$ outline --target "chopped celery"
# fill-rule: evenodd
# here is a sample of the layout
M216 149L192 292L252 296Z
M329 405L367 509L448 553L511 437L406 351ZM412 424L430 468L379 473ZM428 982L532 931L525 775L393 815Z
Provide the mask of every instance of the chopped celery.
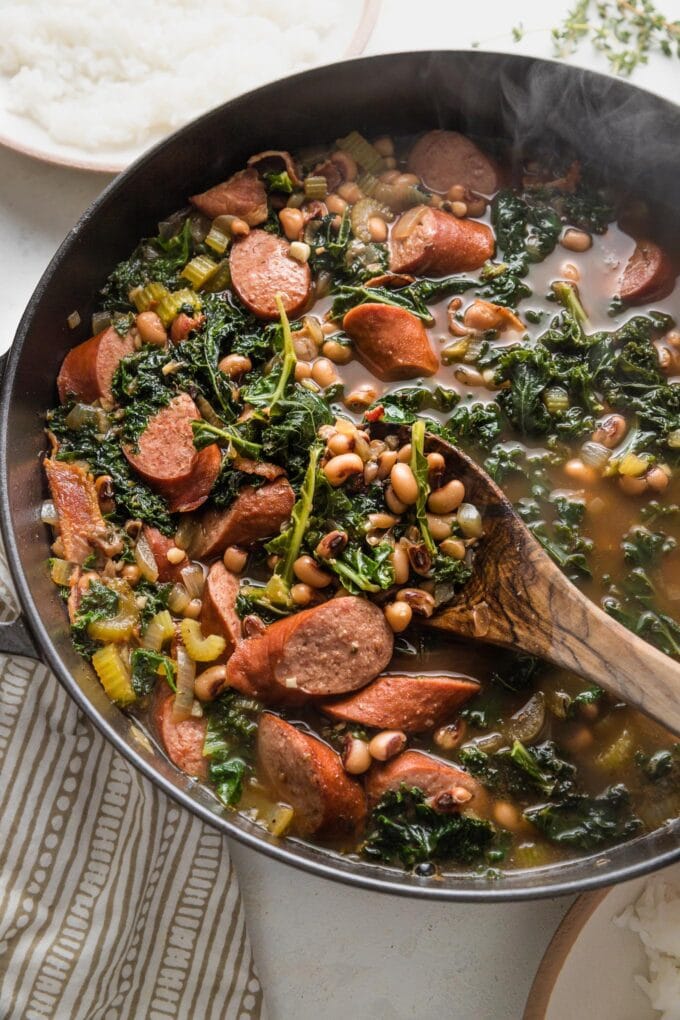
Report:
M180 275L187 280L196 291L206 284L216 272L218 268L218 264L208 256L204 255L198 255L185 265Z
M205 238L205 244L218 254L222 255L226 250L230 241L229 235L213 224L209 232Z
M156 282L150 282L144 286L140 286L133 289L129 292L129 299L135 306L138 312L146 311L161 302L169 293L167 289L163 284Z
M189 657L195 662L211 662L218 658L226 649L226 640L214 633L204 638L199 621L187 618L183 620L180 626L181 637Z
M121 705L128 705L135 701L136 695L132 686L129 672L116 646L112 644L108 644L96 651L92 658L92 664L109 698L114 702Z
M352 131L348 136L337 140L338 148L350 155L364 169L373 173L382 171L385 166L384 159L376 149L357 131Z
M177 316L184 305L190 305L197 313L201 308L201 304L200 299L194 291L189 289L184 289L171 293L167 292L160 302L155 310L161 319L164 326L168 327Z
M328 190L326 177L320 176L308 176L304 182L304 186L305 198L315 200L324 200L327 196Z

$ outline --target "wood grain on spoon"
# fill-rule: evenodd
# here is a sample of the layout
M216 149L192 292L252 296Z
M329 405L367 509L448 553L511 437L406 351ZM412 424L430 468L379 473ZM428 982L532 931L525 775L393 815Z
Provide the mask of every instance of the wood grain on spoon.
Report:
M485 534L476 549L473 575L452 603L429 621L431 626L443 631L513 649L522 650L579 674L657 720L676 735L680 735L680 664L627 630L581 593L556 566L518 516L510 502L491 478L464 453L435 436L428 436L427 449L442 452L453 474L465 484L466 499L478 508L482 516Z

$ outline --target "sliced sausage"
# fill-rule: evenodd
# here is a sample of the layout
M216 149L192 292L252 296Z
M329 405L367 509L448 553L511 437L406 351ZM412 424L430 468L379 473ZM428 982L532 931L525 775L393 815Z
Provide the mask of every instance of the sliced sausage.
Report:
M289 152L281 150L267 150L249 157L247 165L255 169L259 175L287 173L294 187L301 187L303 182L300 177L297 166Z
M145 524L142 530L143 535L147 542L154 557L158 571L158 581L163 582L178 582L182 581L181 572L182 568L188 564L186 559L178 564L171 564L167 558L167 553L170 548L175 548L174 540L164 535L156 528Z
M236 612L235 606L240 586L238 577L228 571L222 562L218 561L212 565L208 573L202 599L201 625L204 635L216 634L224 638L227 644L226 655L230 656L242 639L241 621Z
M121 337L112 326L84 342L76 346L66 355L57 378L57 385L60 402L64 403L71 398L87 403L91 403L97 400L113 401L111 386L113 377L121 360L134 352L134 341L130 334Z
M192 422L200 418L200 414L194 402L188 394L182 393L173 398L169 404L150 419L145 430L139 437L137 450L128 445L123 447L124 454L137 473L156 491L165 497L172 512L195 509L205 501L219 472L222 457L215 443L198 452L193 443Z
M276 798L289 804L294 809L293 830L302 836L316 835L330 837L353 837L364 824L366 815L365 796L359 783L348 776L343 769L340 757L333 749L316 737L302 732L284 720L270 713L262 713L259 723L257 746L258 767L261 777Z
M219 474L222 461L222 454L217 444L212 444L197 453L190 476L184 481L175 486L169 485L165 488L164 493L170 512L189 512L197 509L206 501Z
M443 194L454 185L461 185L472 192L486 196L493 195L499 188L499 174L495 163L488 157L468 138L457 132L442 130L434 130L421 137L416 143L409 154L408 167L410 171L420 177L423 183L429 190Z
M495 248L493 233L487 225L470 219L460 219L447 212L426 206L419 206L402 215L393 228L390 239L390 269L396 273L411 273L439 276L478 269L493 256Z
M208 721L204 718L194 718L178 721L173 718L174 695L170 691L156 696L153 706L153 723L168 756L175 765L190 776L203 780L207 778L207 762L203 755L203 749Z
M277 319L279 314L275 302L275 295L280 292L286 315L296 317L309 301L311 289L311 272L308 264L290 257L290 244L286 239L262 230L256 230L233 244L229 258L232 286L239 300L258 318L270 320Z
M61 541L65 559L77 563L82 564L92 551L92 543L97 539L103 538L107 532L107 526L102 516L92 476L82 466L50 458L43 461L51 495L58 515Z
M202 193L193 196L189 199L199 211L212 219L220 215L230 214L240 218L252 227L267 221L268 211L266 189L255 169L250 168L238 172L227 180Z
M244 486L228 510L211 508L203 512L196 520L196 526L189 547L191 558L204 559L220 554L230 545L241 545L248 546L260 540L274 536L289 519L295 500L293 491L287 479L282 477L258 487Z
M309 697L326 697L359 689L376 677L385 667L391 658L393 647L393 635L380 609L365 599L353 596L334 599L274 623L262 634L241 643L228 663L228 682L237 688L256 687L260 697L267 703L299 703Z
M450 810L458 803L462 809L483 818L489 815L491 808L491 799L482 785L471 775L458 767L441 761L423 752L408 750L382 765L374 765L366 776L366 790L370 809L388 792L399 790L403 785L409 788L418 788L442 810Z
M380 729L398 729L408 733L418 733L433 729L451 721L462 704L479 691L480 687L476 682L460 677L438 676L395 676L380 677L355 694L323 705L323 711L334 719L345 720Z
M391 381L433 375L439 367L439 361L431 346L427 333L420 319L406 309L379 303L365 303L355 307L344 315L343 327L353 342L353 349L358 359L381 381Z
M670 259L658 245L651 241L639 240L620 277L620 297L628 305L637 305L652 300L657 300L668 295L672 289L676 274Z

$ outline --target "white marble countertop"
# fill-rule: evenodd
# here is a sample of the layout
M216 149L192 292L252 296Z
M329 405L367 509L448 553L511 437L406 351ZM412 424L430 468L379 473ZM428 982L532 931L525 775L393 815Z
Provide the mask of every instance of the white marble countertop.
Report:
M445 1017L454 1020L518 1020L537 965L553 931L572 901L564 899L493 906L434 904L364 892L305 875L234 844L233 855L240 879L255 956L263 981L271 1020L340 1020L348 1015L375 1020ZM0 148L0 246L3 281L3 324L0 351L9 347L21 313L44 268L66 233L109 178L41 164ZM473 8L440 0L420 0L415 10L411 0L385 0L366 53L436 47L467 48L478 42L483 49L520 51L540 56L552 56L549 31L566 3L545 4L544 0L527 0L511 5L495 0L478 0ZM636 74L635 83L672 98L677 98L678 65L658 56ZM577 60L586 67L607 70L601 56L585 46ZM680 17L680 0L669 0L663 5L669 17ZM526 32L518 46L512 42L511 28L521 22Z

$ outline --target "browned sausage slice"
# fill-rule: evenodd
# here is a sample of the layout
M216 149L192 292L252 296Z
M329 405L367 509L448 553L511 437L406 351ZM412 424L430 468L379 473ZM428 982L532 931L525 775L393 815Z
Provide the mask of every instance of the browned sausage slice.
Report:
M449 213L426 206L418 206L402 215L393 227L390 239L390 269L396 273L412 273L439 276L478 269L493 256L495 248L493 233L487 225L473 220L458 218Z
M294 809L293 828L299 835L306 836L313 834L329 837L354 836L364 823L366 814L365 796L360 785L345 773L339 755L320 739L302 732L272 713L262 713L259 723L257 747L258 765L261 776L275 797L289 804Z
M134 353L134 342L130 334L121 337L113 327L109 327L95 336L73 348L67 355L61 367L57 380L59 398L62 404L72 398L89 404L99 399L111 402L113 398L111 388L112 380L121 359Z
M260 697L267 703L298 703L309 697L326 697L359 689L376 677L385 667L391 658L393 647L393 635L380 609L366 599L349 596L335 599L271 624L264 633L241 643L229 661L227 682L236 687L255 687Z
M250 168L238 172L227 180L200 194L192 196L190 200L199 211L211 218L226 214L234 215L245 221L251 228L267 220L268 211L266 190L255 169Z
M323 705L323 711L335 719L357 722L365 726L383 729L400 729L407 733L418 733L433 729L451 721L462 704L479 691L480 687L476 682L460 677L438 676L395 676L381 676L368 686L351 696Z
M473 192L486 196L493 195L499 188L499 177L496 165L468 138L457 132L442 130L433 130L419 139L409 154L408 163L409 170L419 176L428 189L443 194L454 185L460 185Z
M286 171L294 187L301 187L302 183L297 166L289 152L282 150L267 150L249 157L247 165L253 168L263 177L267 174L278 174Z
M154 557L158 571L158 581L163 582L178 582L182 580L181 575L182 568L188 564L188 560L175 564L170 563L167 558L167 553L170 548L175 548L174 540L162 534L158 529L145 524L142 531Z
M155 490L165 497L172 512L194 510L206 500L219 471L221 463L221 455L215 443L198 453L193 442L192 421L199 419L201 414L189 394L181 393L172 399L169 404L150 419L145 430L139 438L137 450L128 445L123 447L124 454L137 473Z
M105 536L107 529L106 524L102 516L92 476L78 465L50 458L43 461L51 494L58 516L61 541L65 558L70 561L82 564L92 551L91 544L95 539Z
M620 298L629 305L638 305L650 300L657 300L668 295L672 289L676 274L674 268L665 252L656 243L640 239L626 265L620 280Z
M210 508L197 518L195 530L190 543L189 552L193 558L204 559L220 554L230 545L250 545L260 540L277 534L289 518L295 501L294 493L286 478L281 477L258 487L244 486L228 510Z
M229 261L233 289L240 301L259 318L271 320L279 318L274 296L280 292L286 313L291 317L296 317L309 301L311 286L311 272L308 264L298 261L290 256L290 244L286 239L262 230L256 230L232 245Z
M219 474L222 461L222 454L217 444L212 444L197 453L192 470L188 478L175 486L169 485L165 488L164 493L170 512L189 512L197 509L206 501Z
M202 631L205 635L216 634L223 637L227 644L226 655L230 656L242 639L241 621L236 612L235 605L240 586L238 577L228 571L222 562L218 561L212 565L208 573L204 590L201 618Z
M167 695L163 692L154 699L153 712L153 722L168 756L175 765L190 776L203 780L207 778L207 762L203 755L203 749L207 726L206 718L191 718L177 722L173 717L173 709L174 695L169 691Z
M440 810L452 810L456 805L481 817L488 817L491 809L491 799L482 785L470 774L451 764L445 763L423 752L408 750L382 765L374 765L366 776L366 791L371 809L389 791L398 790L403 785L420 789Z
M383 381L393 381L435 374L439 366L439 361L431 346L427 333L420 319L406 309L379 303L365 303L355 307L344 315L343 327L353 342L353 348L358 358L375 376Z

